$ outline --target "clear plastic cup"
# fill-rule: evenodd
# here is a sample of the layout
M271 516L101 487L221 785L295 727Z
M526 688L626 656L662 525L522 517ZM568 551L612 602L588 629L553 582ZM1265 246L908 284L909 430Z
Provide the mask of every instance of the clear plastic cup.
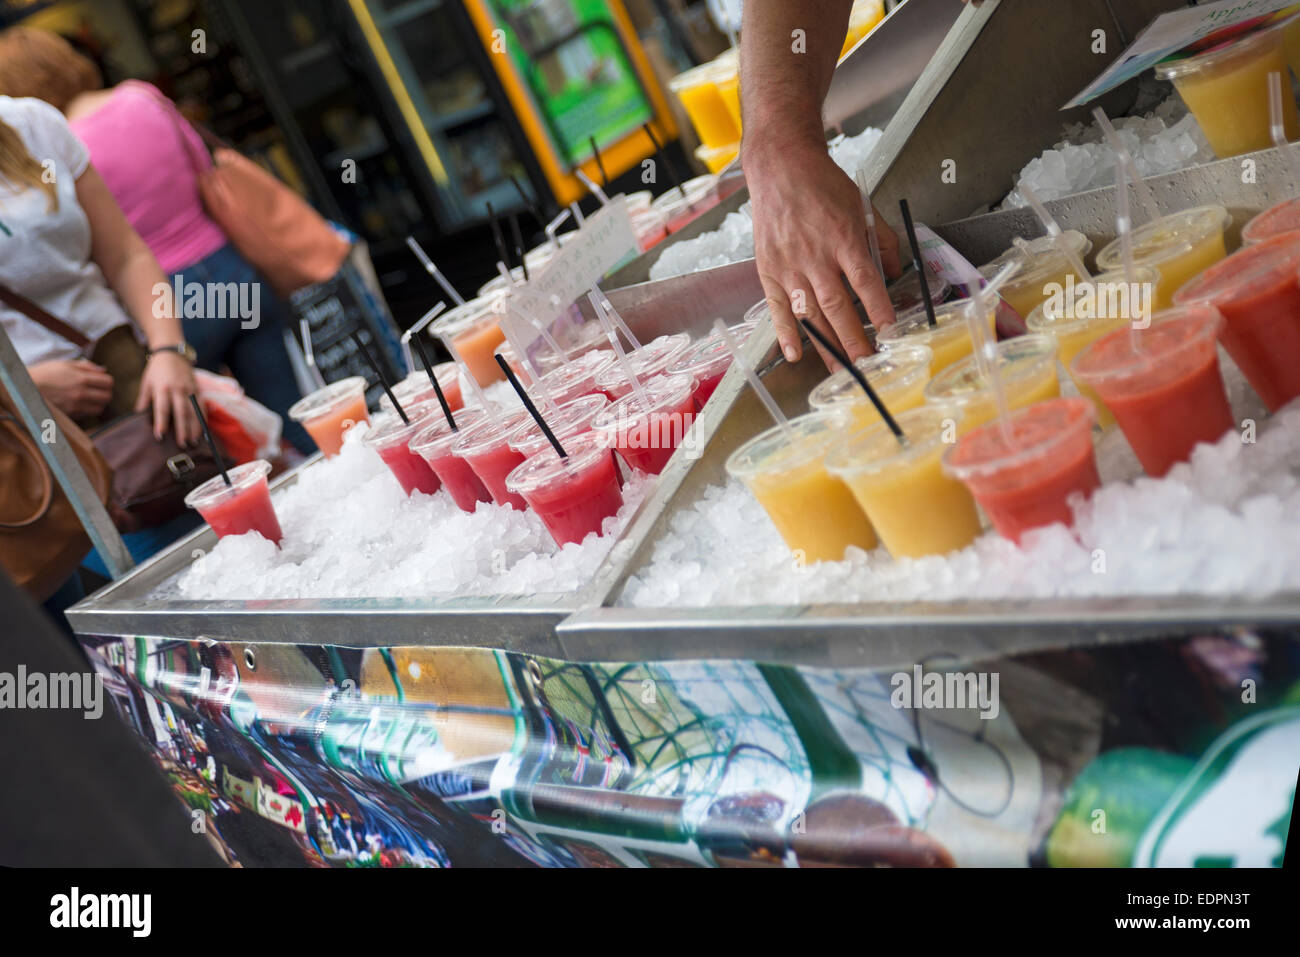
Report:
M289 418L300 422L326 457L333 457L340 451L345 433L355 424L370 421L365 396L367 384L363 377L353 376L330 384L295 402L288 410Z
M669 88L676 94L701 141L710 146L721 146L740 140L740 131L733 121L718 86L719 82L726 79L726 69L713 61L690 69L669 80Z
M1300 197L1283 201L1256 215L1242 229L1242 242L1247 245L1254 244L1281 234L1300 231Z
M1091 436L1095 413L1091 402L1080 396L1039 402L1012 413L1005 421L990 423L965 434L943 457L943 469L964 483L999 534L1018 543L1026 530L1059 522L1069 527L1074 520L1068 500L1075 492L1087 496L1101 485Z
M697 159L711 174L719 173L735 160L739 152L740 144L738 140L737 142L721 147L713 147L702 145L696 148L694 152Z
M1283 78L1283 116L1287 141L1300 137L1300 119L1291 86L1284 44L1284 21L1232 40L1196 55L1158 64L1155 68L1157 78L1171 81L1193 115L1218 157L1222 159L1272 147L1268 84L1269 73L1278 72Z
M542 389L557 404L562 405L582 396L598 393L606 394L597 384L597 377L607 369L615 358L612 350L592 350L573 359L566 364L544 375L541 382Z
M508 445L509 436L530 416L525 410L503 415L494 420L489 419L471 428L462 429L459 439L452 445L452 453L464 459L490 493L497 504L510 505L521 511L527 508L525 500L508 490L505 480L509 473L524 460L524 456Z
M1164 476L1174 464L1188 459L1198 442L1214 442L1234 425L1217 357L1217 338L1224 321L1216 309L1208 305L1181 306L1154 316L1150 327L1136 333L1126 328L1101 337L1078 354L1072 365L1072 374L1090 384L1109 408L1147 474L1156 477Z
M496 309L501 296L493 295L472 300L434 321L431 330L446 342L450 341L479 385L484 387L505 378L493 356L496 350L505 340Z
M926 346L932 350L931 374L936 376L940 371L972 353L972 341L966 319L966 307L972 300L958 299L935 307L936 326L930 326L924 308L898 316L895 322L877 330L876 339L880 348L887 350L902 342ZM996 302L986 304L988 333L991 340L996 339Z
M1213 305L1225 320L1219 339L1270 411L1277 412L1300 393L1300 233L1285 233L1244 248L1216 264L1181 288L1174 297L1179 305L1202 303Z
M910 269L898 279L888 285L887 290L897 315L919 308L924 309L924 304L919 276L915 269ZM945 301L951 293L951 285L944 279L933 272L927 271L926 276L933 304L937 306Z
M255 532L278 546L283 536L270 496L267 478L271 470L270 462L260 459L236 466L227 472L231 483L228 487L223 477L219 475L194 488L184 498L185 505L196 510L219 538Z
M362 439L363 444L375 451L387 466L408 496L417 491L431 496L441 488L441 481L424 458L410 449L409 443L418 434L436 421L446 422L443 413L436 400L404 406L409 421L405 422L395 413L390 412L373 423Z
M1056 344L1050 336L1027 334L997 344L997 365L1009 409L1016 409L1060 396L1060 386L1056 357ZM992 385L979 372L972 355L936 375L924 388L925 400L939 409L960 410L963 433L997 418L998 410Z
M846 482L884 545L896 559L941 555L966 547L980 535L980 524L974 501L965 486L943 472L940 460L955 438L952 414L946 410L924 406L898 414L896 420L908 440L903 445L883 423L859 432L827 456L827 469Z
M1174 293L1193 277L1227 255L1224 234L1232 219L1225 207L1217 204L1190 208L1147 223L1134 230L1132 236L1134 265L1154 267L1160 274L1153 311L1162 311L1172 306ZM1097 268L1105 273L1124 269L1120 240L1116 239L1101 250L1096 257Z
M592 430L606 435L607 445L614 447L630 468L656 475L662 471L689 430L696 415L694 397L696 385L693 377L685 375L672 376L658 375L642 383L647 400L644 404L634 391L616 401L597 416L593 423Z
M602 436L587 431L562 442L567 456L562 458L549 446L526 459L507 476L506 483L512 493L522 496L542 521L558 546L581 542L591 533L600 534L604 520L616 514L623 503L617 466Z
M697 383L695 397L696 409L701 411L720 383L732 361L732 353L727 343L721 336L713 335L689 346L665 369L668 375L688 374L694 377ZM738 347L742 345L753 327L744 327L739 333L731 331Z
M928 347L901 341L892 345L888 350L860 358L854 363L892 415L920 406L925 402L924 390L931 377L932 352ZM879 413L848 370L840 368L809 393L809 404L815 410L838 410L850 416L854 431L881 423Z
M691 339L688 333L677 333L658 337L644 344L639 352L628 352L627 363L638 378L647 379L665 371L689 346ZM624 363L615 361L608 365L595 376L594 385L613 400L617 400L631 392L632 386L624 374Z
M610 405L609 399L605 395L597 393L584 395L559 405L556 410L540 409L541 413L552 432L563 445L565 440L590 431L596 416ZM552 448L548 439L531 417L528 421L518 426L508 439L509 446L522 454L527 458L547 448Z
M704 212L716 205L720 200L716 175L711 174L685 181L681 190L674 187L661 195L654 200L651 208L662 213L665 219L665 227L670 234L676 232Z
M1052 287L1064 289L1070 276L1078 283L1083 278L1074 271L1068 258L1061 251L1051 237L1043 236L1027 242L1023 247L1013 246L994 260L980 267L979 271L987 279L991 279L1009 262L1016 261L1021 263L1021 269L1002 285L998 293L1024 319L1051 295ZM1083 234L1073 229L1060 234L1065 245L1081 262L1091 250L1093 243Z
M393 393L404 409L409 405L424 402L437 402L437 395L423 367L410 373L393 387ZM464 406L460 380L459 367L452 361L435 364L433 371L450 409L454 413ZM394 411L391 401L385 392L379 399L378 403L380 411L390 413Z
M635 214L649 209L653 199L653 193L649 190L642 190L631 193L625 194L625 201L629 214Z
M1127 275L1122 271L1097 274L1091 283L1070 284L1058 301L1055 297L1043 303L1026 317L1026 325L1031 333L1051 336L1056 343L1058 361L1068 374L1074 357L1089 344L1104 335L1134 323L1144 324L1149 321L1156 290L1160 277L1158 271L1150 267L1135 267L1134 278L1138 288L1130 287ZM1115 422L1113 417L1093 389L1081 380L1074 380L1079 392L1092 401L1095 407L1098 425L1106 429Z
M658 209L648 209L631 214L630 219L640 254L648 251L668 236L667 221L662 211Z
M452 449L464 433L487 420L487 414L479 409L467 409L454 416L458 431L452 430L444 418L425 422L425 427L412 438L409 444L410 449L426 461L461 510L472 513L479 502L493 502L493 497L463 457L453 454Z
M877 544L876 535L861 508L843 481L826 470L826 454L844 442L848 428L847 416L835 411L817 411L790 419L788 431L778 425L765 431L736 450L725 463L728 474L745 484L767 513L790 550L809 562L843 560L847 547L854 546L870 552Z

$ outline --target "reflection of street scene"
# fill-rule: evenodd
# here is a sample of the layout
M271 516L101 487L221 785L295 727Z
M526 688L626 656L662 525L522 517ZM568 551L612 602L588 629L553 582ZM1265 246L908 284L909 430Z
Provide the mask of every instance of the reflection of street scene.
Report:
M1041 655L1033 668L1018 662L984 663L1003 677L1003 707L992 721L972 709L915 710L892 707L887 673L780 667L738 661L582 664L476 649L322 647L112 639L93 646L94 659L119 710L146 739L173 787L230 863L326 866L843 866L1280 864L1295 787L1284 773L1300 760L1300 700L1292 645L1251 637L1245 663L1228 638L1208 647L1171 640L1160 653L1188 689L1230 688L1224 670L1247 668L1266 687L1294 688L1246 713L1215 706L1222 719L1183 729L1190 751L1135 744L1126 730L1110 748L1102 702L1082 703L1109 666L1103 649L1061 654L1090 658L1079 689L1061 683L1068 662ZM1104 832L1094 830L1097 807L1109 816ZM1075 700L1067 715L1050 703Z

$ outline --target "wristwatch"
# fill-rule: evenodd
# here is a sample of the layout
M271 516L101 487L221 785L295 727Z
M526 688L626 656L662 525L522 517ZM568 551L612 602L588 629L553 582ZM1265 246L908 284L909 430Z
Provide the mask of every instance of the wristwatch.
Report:
M159 352L170 352L175 353L183 357L192 365L196 364L197 356L196 351L187 343L182 341L180 344L166 345L148 349L146 354L150 357Z

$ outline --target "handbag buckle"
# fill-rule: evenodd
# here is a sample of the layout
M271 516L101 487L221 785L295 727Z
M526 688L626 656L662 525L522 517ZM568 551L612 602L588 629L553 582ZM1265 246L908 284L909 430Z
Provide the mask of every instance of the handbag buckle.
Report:
M183 452L172 456L166 460L166 466L176 481L183 481L186 476L195 471L195 463L189 455Z

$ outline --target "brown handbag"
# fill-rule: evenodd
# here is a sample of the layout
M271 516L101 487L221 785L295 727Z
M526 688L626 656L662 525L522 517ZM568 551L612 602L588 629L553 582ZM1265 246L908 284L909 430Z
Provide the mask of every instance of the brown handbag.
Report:
M73 507L57 482L7 392L0 386L0 565L16 583L39 601L45 601L73 572L92 545ZM57 408L49 407L56 429L53 440L68 442L102 502L107 502L113 473L85 433Z
M190 490L220 473L217 461L206 443L182 450L169 430L161 439L154 438L152 413L144 411L124 415L93 431L89 438L113 472L111 493L106 503L116 526L124 533L157 526L185 512L184 497ZM88 338L29 299L0 282L0 300L86 352L92 344Z

